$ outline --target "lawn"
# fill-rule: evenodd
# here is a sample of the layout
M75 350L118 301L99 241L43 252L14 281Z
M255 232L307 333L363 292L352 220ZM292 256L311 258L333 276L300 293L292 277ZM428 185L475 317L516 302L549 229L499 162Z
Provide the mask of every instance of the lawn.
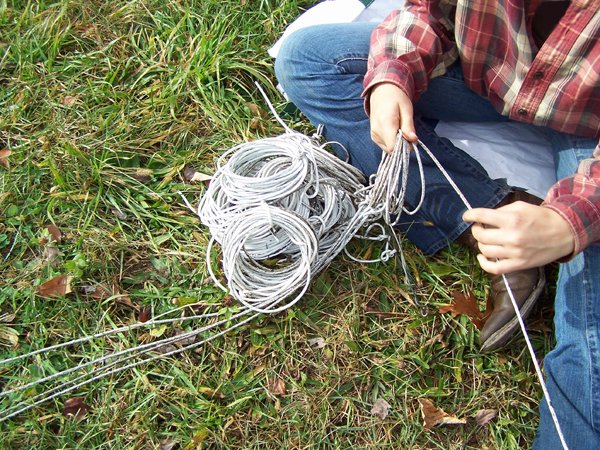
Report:
M4 391L137 345L153 343L205 326L205 319L182 320L211 308L235 315L236 302L214 285L204 264L209 232L186 207L178 191L197 204L207 186L193 175L214 173L216 157L236 144L283 133L254 84L259 81L280 113L286 104L275 89L272 62L266 51L289 22L315 1L219 0L78 0L34 1L0 0L0 360L76 339L165 316L182 319L114 334L0 365L0 384ZM488 286L473 256L455 246L432 258L403 243L415 286L406 286L398 261L361 265L342 255L314 279L309 292L292 308L276 315L262 316L209 343L169 355L181 342L150 352L151 360L103 377L53 398L0 423L0 449L227 449L290 448L505 449L528 448L533 440L541 391L522 337L515 338L506 350L492 354L479 353L476 327L470 317L439 312L456 297L474 295L483 310ZM0 397L0 414L22 401L50 396L78 374L70 374ZM532 315L530 335L540 358L552 347L551 312L545 307ZM425 426L421 410L430 404L464 423ZM349 246L352 253L368 257L381 251L380 246L354 240ZM314 131L303 117L283 115L289 126L306 134ZM425 309L415 307L410 295L413 287ZM103 364L89 364L87 370L102 372Z

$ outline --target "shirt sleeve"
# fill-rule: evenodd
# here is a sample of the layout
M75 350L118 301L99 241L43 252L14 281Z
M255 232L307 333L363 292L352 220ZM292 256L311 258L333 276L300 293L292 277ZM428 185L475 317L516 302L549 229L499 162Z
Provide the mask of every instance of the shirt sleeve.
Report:
M375 28L371 36L368 66L363 85L363 96L368 97L370 89L378 83L389 82L399 86L414 102L426 90L429 79L443 74L448 66L456 61L458 53L454 40L454 31L453 20L449 19L454 13L454 0L408 0L408 7L393 12L379 25ZM368 100L364 103L368 107Z
M591 158L583 160L580 164L576 173L572 176L559 180L549 191L543 205L559 213L570 224L574 238L575 244L573 253L563 258L561 262L570 259L589 246L600 245L600 141Z

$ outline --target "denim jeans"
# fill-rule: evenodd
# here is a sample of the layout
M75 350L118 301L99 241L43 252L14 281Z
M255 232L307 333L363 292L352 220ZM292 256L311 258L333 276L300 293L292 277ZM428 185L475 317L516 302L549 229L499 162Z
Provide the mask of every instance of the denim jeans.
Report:
M370 23L351 23L314 26L296 31L284 42L275 64L276 75L287 95L315 126L322 123L327 140L340 142L349 153L350 163L369 175L376 172L382 152L371 140L369 123L361 96L363 78L366 71L370 34L374 25ZM557 346L546 358L545 366L551 398L572 449L600 448L600 308L600 247L588 249L567 264L562 265L557 289L555 322ZM415 104L415 123L417 134L441 163L473 207L495 207L512 189L502 180L492 180L481 165L466 153L435 133L434 128L438 120L469 121L505 121L509 120L493 109L489 102L466 87L460 67L456 63L445 75L431 80L428 89ZM458 237L469 226L461 220L466 208L453 189L429 158L424 157L425 201L418 213L401 220L399 227L410 241L429 254L436 252ZM578 162L591 156L595 143L592 139L579 138L544 129L553 145L556 157L557 175L561 178L575 172ZM541 408L540 425L535 443L536 448L560 448L560 444L544 402ZM421 191L421 182L415 162L411 161L406 203L410 208L419 202Z

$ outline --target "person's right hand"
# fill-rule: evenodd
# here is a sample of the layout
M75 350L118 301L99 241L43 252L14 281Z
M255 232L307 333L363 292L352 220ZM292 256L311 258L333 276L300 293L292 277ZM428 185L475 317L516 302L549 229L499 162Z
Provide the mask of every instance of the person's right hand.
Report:
M369 103L370 111L371 139L386 152L391 153L394 147L398 131L401 130L404 138L410 142L416 142L418 139L415 130L413 119L413 107L412 102L402 89L391 83L384 82L376 85L371 90Z

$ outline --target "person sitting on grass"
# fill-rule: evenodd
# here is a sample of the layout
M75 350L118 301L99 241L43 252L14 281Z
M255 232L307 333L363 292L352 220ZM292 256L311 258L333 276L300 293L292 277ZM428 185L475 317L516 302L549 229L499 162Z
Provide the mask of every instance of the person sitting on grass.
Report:
M326 138L343 144L350 154L350 162L369 176L377 171L382 151L391 152L399 129L406 140L427 145L474 208L469 211L435 165L425 157L426 200L416 215L402 217L398 227L415 245L430 255L456 240L472 247L482 268L490 274L490 298L493 310L480 334L481 350L495 350L504 346L519 326L501 274L505 274L523 316L527 315L541 294L545 282L543 266L554 261L561 261L555 300L556 347L546 356L544 364L550 396L570 449L600 448L600 241L600 0L547 1L513 0L409 0L407 6L391 13L381 24L357 23L312 26L292 33L283 43L275 64L276 77L291 100L315 125L323 124ZM479 163L433 131L437 120L464 121L519 121L544 132L554 152L558 182L549 190L544 202L499 180L491 179ZM547 407L543 402L534 448L557 448L561 446ZM421 181L417 171L411 171L406 197L407 207L414 207L420 199Z

